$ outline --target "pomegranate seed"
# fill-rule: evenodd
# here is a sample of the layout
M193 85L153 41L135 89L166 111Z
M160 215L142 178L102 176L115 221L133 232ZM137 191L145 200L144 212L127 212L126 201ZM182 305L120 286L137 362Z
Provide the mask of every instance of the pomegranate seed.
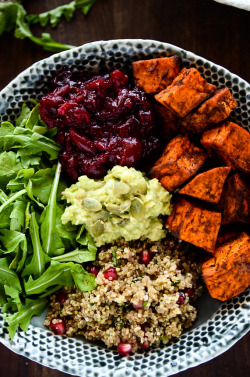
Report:
M63 335L66 331L66 324L64 320L62 319L52 319L49 326L50 330L54 332L55 334L59 335Z
M137 303L139 304L133 304L133 307L136 309L141 309L143 306L143 302L145 301L141 300Z
M147 339L146 341L143 341L145 342L141 344L141 347L144 349L146 349L150 347L150 343Z
M194 297L195 295L195 289L193 288L186 288L184 292L187 293L188 296L190 297Z
M119 355L127 355L131 352L133 348L131 343L119 343L117 347L117 352L118 350Z
M115 280L117 277L117 273L115 268L113 267L111 267L109 268L103 272L103 274L106 280L107 279L111 281Z
M59 293L57 296L57 301L59 301L61 306L63 306L63 305L67 299L67 295L63 293Z
M96 276L97 276L99 272L99 268L95 267L96 266L91 266L89 269L89 273L91 273L95 275Z
M146 264L145 265L149 264L149 263L151 259L150 252L148 250L144 250L140 252L139 262L142 264Z
M179 297L176 303L179 305L183 305L185 301L186 298L184 293L182 292L180 292Z

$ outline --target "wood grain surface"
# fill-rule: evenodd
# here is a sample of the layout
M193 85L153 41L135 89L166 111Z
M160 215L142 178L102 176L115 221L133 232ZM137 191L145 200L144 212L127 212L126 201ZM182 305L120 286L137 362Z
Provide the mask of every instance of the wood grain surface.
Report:
M83 17L79 10L71 23L62 21L55 30L47 29L57 41L78 46L90 41L123 38L141 38L154 39L171 43L189 50L223 66L250 82L250 34L249 30L250 20L250 12L223 5L210 0L98 0L87 17ZM181 377L248 377L250 369L249 353L250 334L248 334L228 351L211 361L175 375ZM39 47L26 40L13 39L12 32L0 37L1 52L0 57L0 90L19 73L35 62L51 55L49 52L44 51ZM0 377L7 377L61 377L67 375L58 371L41 366L21 356L16 355L0 344ZM23 2L30 13L46 11L67 2L64 0L27 0ZM34 34L39 35L43 29L39 27L34 27Z

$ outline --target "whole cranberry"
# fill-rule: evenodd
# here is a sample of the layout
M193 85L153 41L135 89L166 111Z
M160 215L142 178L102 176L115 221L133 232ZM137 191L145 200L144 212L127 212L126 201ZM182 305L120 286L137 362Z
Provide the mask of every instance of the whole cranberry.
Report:
M97 276L99 272L99 268L98 268L94 266L90 266L89 271L89 273L91 273L95 275L96 276Z
M110 281L112 281L116 279L117 277L117 273L115 268L113 267L109 267L108 269L103 272L103 274L105 278L106 279Z
M130 343L119 343L117 347L117 352L118 350L119 355L124 356L129 354L133 349L132 344Z
M151 257L150 252L148 250L144 250L140 252L139 261L141 264L145 264L146 265L150 263Z
M183 305L185 301L186 297L185 298L185 293L181 292L180 291L179 297L176 303L179 305Z
M63 306L63 305L67 299L67 295L64 293L59 293L57 296L57 301L59 301L61 306Z
M50 330L54 332L55 334L59 335L63 335L66 331L66 324L64 320L62 319L52 319L49 326Z

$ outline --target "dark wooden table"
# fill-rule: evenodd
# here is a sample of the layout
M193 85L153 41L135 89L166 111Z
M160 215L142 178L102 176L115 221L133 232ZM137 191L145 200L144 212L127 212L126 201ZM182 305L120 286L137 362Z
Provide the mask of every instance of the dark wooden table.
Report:
M55 39L63 43L79 45L92 41L104 39L105 40L119 38L143 38L154 39L174 44L196 53L212 61L225 67L250 82L250 35L249 31L250 19L250 12L222 5L210 0L99 0L92 9L89 15L84 18L79 10L70 24L62 21L54 31L47 29ZM248 334L226 353L209 362L192 369L179 373L177 377L218 377L245 377L249 375L250 365L249 350L250 334ZM50 55L39 47L26 40L15 40L10 33L0 37L1 52L0 57L0 90L19 73L33 63ZM0 344L0 377L39 377L43 376L54 377L66 376L66 374L43 367L23 357L16 355ZM24 4L30 13L35 13L45 11L67 2L62 0L25 0ZM40 34L41 30L37 27L33 31Z

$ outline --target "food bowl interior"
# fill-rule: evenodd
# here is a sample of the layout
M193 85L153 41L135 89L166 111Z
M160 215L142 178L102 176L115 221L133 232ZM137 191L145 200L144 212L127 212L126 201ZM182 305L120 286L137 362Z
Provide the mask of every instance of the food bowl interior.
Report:
M106 349L103 345L86 341L83 337L69 339L65 337L54 336L42 325L46 312L40 317L33 318L30 327L26 333L19 331L14 340L10 341L2 314L0 314L0 341L14 351L42 364L71 374L89 376L150 376L167 376L209 360L223 352L227 349L246 333L249 328L250 291L248 289L239 296L222 303L209 297L208 291L204 293L197 302L198 312L198 317L194 325L172 344L124 358L120 358L116 352ZM239 105L232 113L230 117L233 121L250 131L247 119L250 113L250 87L248 83L225 69L194 54L169 44L148 40L117 40L91 43L56 55L36 63L13 80L0 94L0 121L14 121L21 109L22 103L26 103L31 99L39 99L49 91L50 79L58 69L64 66L71 66L75 70L82 70L88 73L105 73L119 68L126 73L131 75L131 62L138 60L177 54L181 59L183 67L196 67L207 81L221 88L228 87Z

